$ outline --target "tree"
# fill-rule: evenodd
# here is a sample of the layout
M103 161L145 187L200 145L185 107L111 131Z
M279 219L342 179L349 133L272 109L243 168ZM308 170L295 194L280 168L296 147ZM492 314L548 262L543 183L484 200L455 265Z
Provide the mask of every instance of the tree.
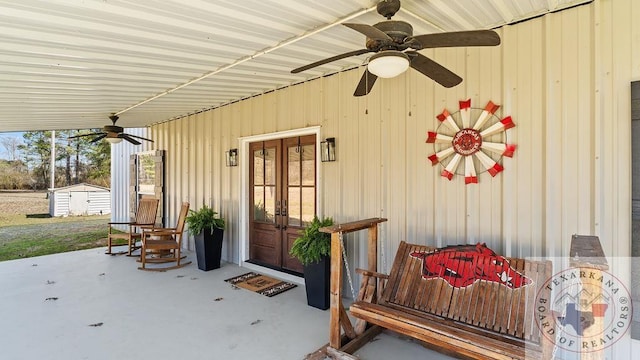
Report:
M64 173L64 181L66 185L76 184L81 182L85 182L88 176L87 172L88 166L87 162L88 156L95 148L100 147L102 142L92 143L90 137L83 137L71 139L68 138L82 133L75 130L59 131L59 137L57 143L57 160L64 162L64 168L62 169Z
M111 149L110 144L106 141L100 141L90 148L87 154L88 164L89 164L88 171L88 177L91 181L94 184L106 187L110 187L111 173Z
M75 182L72 182L72 164L71 159L74 152L74 146L72 146L71 141L67 139L70 135L71 131L61 131L57 133L58 137L56 140L56 161L63 161L65 166L61 169L64 175L64 181L65 185L70 185ZM76 177L76 184L77 182L77 175Z
M24 156L24 161L33 175L35 189L46 189L48 186L50 177L49 172L50 168L51 146L50 137L51 139L51 131L31 131L23 133L23 137L24 143L17 146Z
M69 185L84 182L89 182L96 185L110 187L110 144L105 141L92 142L90 137L84 137L69 139L70 136L77 135L78 131L59 131L55 140L56 170L55 186ZM24 143L19 145L18 149L22 154L24 163L32 174L33 186L37 189L47 189L50 184L51 131L33 131L23 133ZM0 182L0 187L4 186Z
M18 160L9 161L0 159L0 189L9 189L13 190L18 189L26 189L30 188L31 182L31 178L28 170L26 166L22 161Z
M18 138L11 136L5 137L0 138L0 143L7 153L8 155L8 160L13 161L18 158L20 141Z
M72 139L67 139L71 136L75 136L87 132L69 131L64 131L61 138L65 139L60 146L64 155L65 167L66 179L69 184L74 183L88 182L100 186L110 187L110 144L105 141L92 142L92 137L80 137ZM100 129L94 129L89 132L96 132Z

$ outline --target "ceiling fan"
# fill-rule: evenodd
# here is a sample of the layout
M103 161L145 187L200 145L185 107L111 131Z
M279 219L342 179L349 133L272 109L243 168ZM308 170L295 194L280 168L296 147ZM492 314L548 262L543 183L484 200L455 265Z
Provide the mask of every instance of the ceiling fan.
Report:
M105 125L100 132L95 132L86 134L76 135L68 138L71 139L89 136L96 136L91 141L92 144L104 138L108 141L113 144L121 142L123 139L134 145L139 145L142 143L135 139L139 139L152 142L153 140L130 134L124 133L124 129L120 126L116 126L116 123L119 118L116 114L111 114L108 118L112 121L112 125Z
M353 96L363 96L369 93L378 77L389 78L396 76L407 70L409 66L447 88L453 87L462 81L461 77L417 51L422 49L444 47L485 46L495 46L500 44L500 36L492 30L478 30L440 33L419 35L413 36L413 28L408 22L390 20L400 8L400 0L383 0L377 4L377 12L388 20L372 25L349 23L342 24L367 36L366 48L337 55L294 69L291 73L298 73L334 61L371 52L376 53L368 59L367 68L361 78Z

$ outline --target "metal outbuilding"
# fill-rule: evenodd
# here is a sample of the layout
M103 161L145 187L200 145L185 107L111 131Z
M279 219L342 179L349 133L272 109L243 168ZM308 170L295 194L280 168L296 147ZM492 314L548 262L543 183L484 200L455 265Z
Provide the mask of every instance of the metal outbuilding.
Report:
M50 194L49 214L53 217L57 216L82 215L99 215L111 213L111 196L109 188L84 183L53 189L50 189Z

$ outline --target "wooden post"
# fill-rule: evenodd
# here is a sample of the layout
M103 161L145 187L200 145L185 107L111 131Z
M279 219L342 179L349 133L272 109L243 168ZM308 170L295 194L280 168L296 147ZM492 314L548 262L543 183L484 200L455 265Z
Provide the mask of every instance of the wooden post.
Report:
M339 349L343 347L342 340L342 328L344 328L347 336L353 340L358 340L360 335L357 336L351 321L348 317L342 302L342 263L343 259L342 252L341 235L360 230L368 229L368 269L371 271L377 271L377 241L378 223L387 221L387 219L381 218L371 218L332 226L319 229L322 233L331 233L331 268L330 301L330 319L329 346L335 349Z
M589 236L573 235L571 240L570 257L570 266L574 268L579 268L594 274L595 279L601 277L602 271L607 271L609 267L598 237L596 236ZM587 337L601 333L604 329L603 321L601 317L594 317L595 324L584 331L583 336ZM584 352L580 353L580 360L598 360L603 359L603 351L595 351L593 352ZM602 293L602 287L597 285L585 283L582 288L595 296Z
M329 345L333 348L338 350L341 346L340 308L342 308L342 297L341 293L342 287L342 255L339 232L335 232L331 234L331 263L330 292L330 324Z
M377 242L378 238L377 223L369 227L368 232L368 270L374 272L378 271L377 266Z

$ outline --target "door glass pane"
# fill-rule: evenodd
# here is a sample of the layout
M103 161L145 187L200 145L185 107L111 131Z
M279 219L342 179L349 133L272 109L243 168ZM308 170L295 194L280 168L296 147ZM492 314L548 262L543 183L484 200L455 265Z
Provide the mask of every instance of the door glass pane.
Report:
M254 152L254 185L264 185L264 162L262 152L262 150L257 150L255 151Z
M301 176L302 180L302 185L309 186L315 186L315 145L310 144L302 146L302 151L301 158L302 164L301 168L302 174Z
M305 187L301 189L302 191L301 217L304 225L308 224L313 220L315 213L315 189L312 187Z
M265 217L264 194L264 188L261 186L254 186L254 198L253 202L254 214L254 221L265 221Z
M274 223L275 219L274 214L275 214L276 192L276 186L265 186L265 221L270 223Z
M289 185L300 185L300 152L296 151L298 147L290 147L288 150L288 181Z
M138 154L138 167L137 171L138 179L138 194L150 194L154 196L155 192L156 180L155 182L156 174L156 169L155 152L149 152L145 153Z
M294 187L289 187L288 196L288 226L302 226L301 217L300 194L300 188L296 186Z
M274 217L275 211L275 190L276 192L275 186L269 186L265 187L261 186L254 186L254 198L253 203L254 217L254 221L257 221L270 223L274 223L275 219Z
M265 148L264 160L265 164L264 173L265 185L276 185L276 148Z

